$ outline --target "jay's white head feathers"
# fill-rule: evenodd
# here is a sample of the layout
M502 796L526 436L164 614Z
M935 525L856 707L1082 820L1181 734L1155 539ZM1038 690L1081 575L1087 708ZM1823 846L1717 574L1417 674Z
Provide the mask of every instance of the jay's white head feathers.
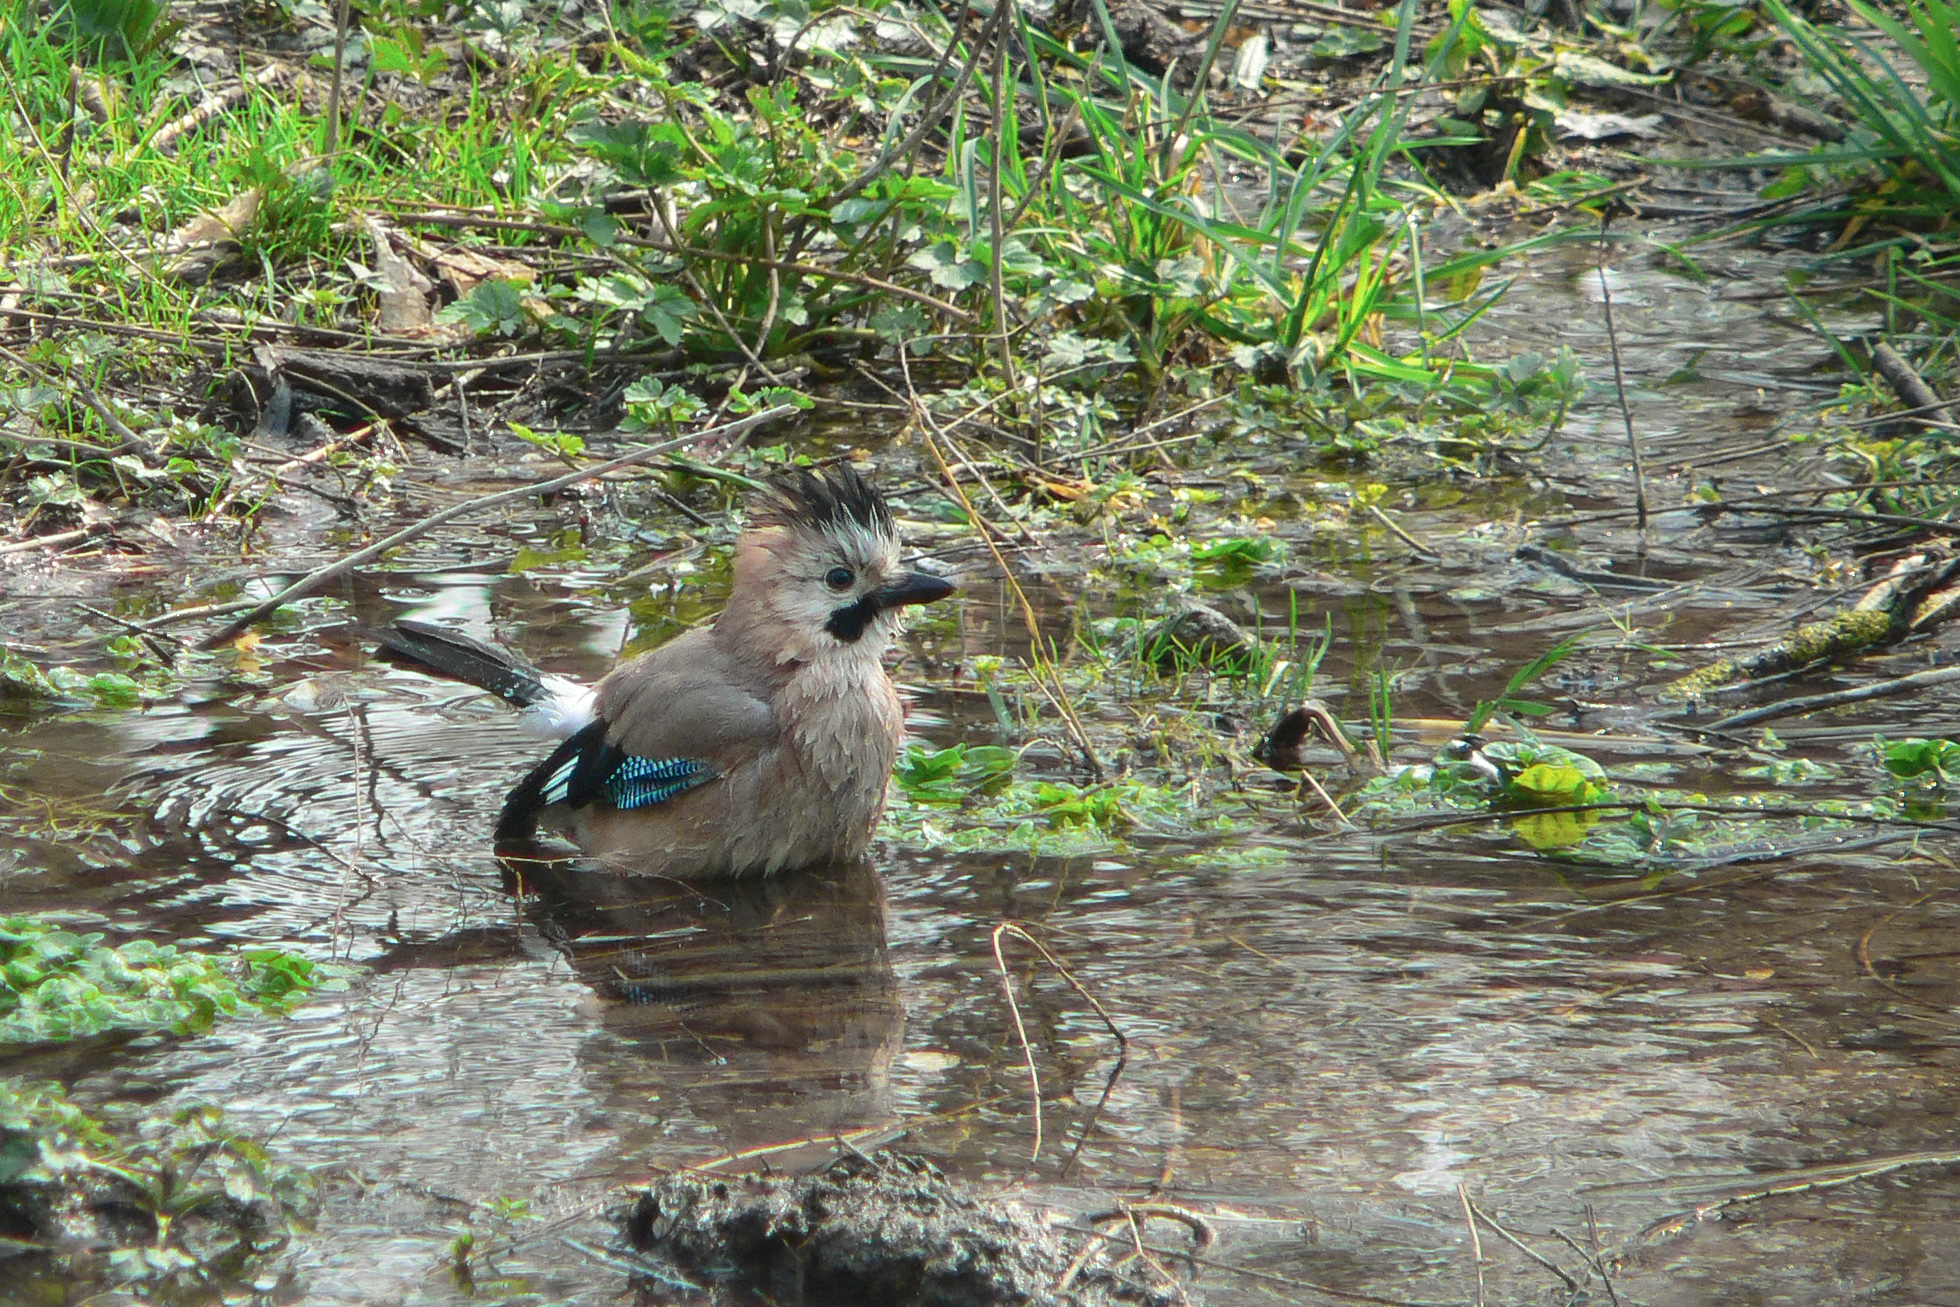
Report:
M803 469L774 483L736 549L734 593L720 623L733 623L754 643L748 646L777 664L799 664L818 660L875 661L891 646L901 608L942 598L954 588L940 577L905 569L900 562L900 542L889 507L855 470L843 466L819 476Z

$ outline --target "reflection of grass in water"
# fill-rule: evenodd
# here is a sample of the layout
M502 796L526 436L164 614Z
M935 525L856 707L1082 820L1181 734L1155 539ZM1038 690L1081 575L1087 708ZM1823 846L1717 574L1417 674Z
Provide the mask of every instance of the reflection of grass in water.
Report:
M1868 799L1823 799L1798 807L1776 788L1717 797L1675 789L1656 789L1633 797L1617 794L1613 779L1598 764L1570 750L1528 739L1485 745L1474 753L1448 748L1431 763L1407 767L1367 782L1352 813L1357 819L1429 829L1427 818L1485 813L1538 852L1590 870L1658 878L1741 861L1753 861L1835 846L1853 832L1900 828L1944 815L1917 794L1879 793ZM1815 778L1812 768L1793 766L1752 768L1753 778L1784 786Z
M910 749L895 771L893 798L885 816L884 837L900 844L965 851L1032 850L1054 854L1090 852L1122 846L1134 835L1189 836L1233 830L1239 817L1206 796L1198 782L1166 787L1129 777L1088 786L1014 775L1020 757L1012 750L993 746L956 745L942 750Z
M0 1208L25 1226L31 1241L55 1252L16 1247L7 1274L16 1290L40 1290L26 1301L73 1301L73 1289L138 1289L144 1301L168 1304L216 1301L262 1275L312 1205L313 1181L305 1171L283 1163L256 1141L232 1130L218 1108L197 1104L168 1116L95 1116L74 1104L55 1086L0 1080Z
M95 807L83 800L70 798L57 799L24 786L0 784L0 837L57 842L72 846L106 837L111 838L131 820L131 815L120 811Z

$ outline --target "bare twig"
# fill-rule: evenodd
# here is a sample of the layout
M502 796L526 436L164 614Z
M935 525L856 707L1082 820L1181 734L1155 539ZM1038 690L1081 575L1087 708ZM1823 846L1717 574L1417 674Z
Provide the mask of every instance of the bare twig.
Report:
M1552 1233L1583 1257L1591 1268L1601 1279L1607 1291L1611 1303L1618 1307L1619 1300L1606 1266L1597 1251L1584 1248L1558 1228L1552 1227ZM1596 1244L1597 1228L1592 1223L1591 1210L1589 1205L1588 1210L1589 1229L1590 1227Z
M990 286L993 303L993 322L1002 380L1008 393L1017 391L1008 305L1004 287L1004 228L1002 200L1003 157L1009 131L1019 131L1014 111L1006 99L1006 70L1009 27L1003 17L1016 6L1003 0L996 0L992 85L993 138L990 154L989 218L990 228Z
M1090 1005L1117 1043L1119 1056L1127 1056L1127 1038L1105 1008L1069 969L1065 966L1037 939L1018 923L1004 921L994 932L998 946L998 937L1005 933L1011 933L1031 945L1053 969Z
M1893 679L1844 690L1809 696L1802 696L1742 711L1717 720L1706 728L1711 731L1726 731L1781 717L1916 691L1960 679L1960 667L1951 666L1926 670Z
M995 930L992 943L1003 996L1008 1008L1018 1040L1023 1051L1030 1087L1033 1121L1033 1141L1030 1159L1031 1164L1037 1161L1043 1140L1043 1116L1041 1086L1033 1052L1013 989L1001 945L1001 930Z
M1621 357L1613 315L1613 302L1606 268L1607 236L1611 213L1610 209L1601 219L1597 270L1618 402L1624 420L1634 480L1637 527L1644 532L1648 523L1648 507L1640 449L1626 392Z
M946 112L964 92L987 49L987 43L993 28L1002 23L1011 5L997 4L975 37L972 56L964 63L953 88L946 96L935 100L914 130L895 146L890 144L890 129L886 134L887 144L875 161L854 179L820 202L822 207L832 207L861 193L896 160L907 157L938 124ZM956 27L930 75L934 81L941 75L957 45L971 11L971 3L962 5Z
M1960 1150L1931 1150L1881 1156L1856 1162L1810 1167L1767 1177L1752 1177L1753 1183L1649 1224L1631 1240L1630 1244L1644 1244L1679 1233L1728 1207L1769 1197L1835 1188L1907 1168L1960 1165Z
M115 447L102 449L101 454L106 457L148 449L142 439L121 420L86 382L76 379L68 385L97 416L103 424L121 443ZM62 381L7 348L0 346L0 355L42 384L58 389L62 388Z
M1475 1203L1466 1199L1471 1212L1495 1233L1542 1267L1552 1272L1573 1292L1578 1292L1582 1286L1561 1267L1526 1244Z
M1486 1290L1481 1243L1474 1214L1474 1209L1465 1187L1459 1182L1457 1189L1463 1210L1470 1241L1476 1284L1475 1301L1478 1307L1486 1307Z
M1393 520L1376 505L1370 504L1366 506L1369 514L1391 533L1423 558L1434 561L1440 560L1440 555L1423 544Z
M945 481L980 535L1020 606L1041 675L1037 681L1047 699L1061 716L1093 779L1100 783L1106 773L1085 727L1069 701L1057 671L1041 651L1041 633L1032 605L1006 561L985 519L974 507L932 434L930 415L923 405L915 402L913 410L921 416L921 434Z
M1034 1144L1030 1163L1038 1159L1043 1136L1040 1084L1033 1053L1011 984L1002 946L1003 937L1011 934L1025 941L1091 1006L1117 1043L1119 1064L1127 1060L1127 1038L1103 1006L1070 970L1066 967L1037 939L1019 924L1011 921L997 925L992 936L992 946L1000 976L1002 988L1025 1059L1033 1097L1034 1123Z
M104 611L87 604L78 604L77 608L81 611L125 629L137 635L152 652L167 665L173 662L177 651L171 649L162 642L167 639L176 641L181 650L190 650L190 645L179 637L171 636L155 631L145 624Z
M100 529L91 525L80 528L22 540L0 545L0 556L29 551L39 548L59 548L85 539Z

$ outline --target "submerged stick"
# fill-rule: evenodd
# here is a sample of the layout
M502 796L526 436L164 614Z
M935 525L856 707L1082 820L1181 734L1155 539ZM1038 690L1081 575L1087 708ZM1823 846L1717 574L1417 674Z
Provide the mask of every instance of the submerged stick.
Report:
M1486 1307L1486 1288L1481 1243L1474 1214L1474 1209L1465 1186L1459 1182L1457 1192L1462 1206L1468 1232L1475 1276L1475 1307Z
M1894 679L1829 693L1793 698L1736 713L1720 719L1707 728L1712 731L1728 730L1790 715L1814 712L1822 709L1907 693L1960 680L1960 666L1949 666L1914 673Z
M1005 999L1024 1054L1033 1097L1034 1141L1031 1162L1038 1160L1043 1134L1040 1082L1033 1053L1017 1001L1014 996L1002 946L1003 937L1011 934L1026 942L1091 1006L1117 1043L1119 1071L1127 1059L1127 1038L1104 1007L1071 971L1060 962L1049 949L1018 923L1007 921L998 925L992 933L992 945Z
M267 600L260 603L199 643L199 648L209 651L228 643L252 625L295 599L301 598L368 561L417 538L440 525L472 513L541 495L655 458L674 449L707 438L736 434L793 412L794 405L778 405L736 421L649 446L644 446L621 456L552 479L476 498L437 512L365 548L308 574Z
M1612 213L1610 209L1601 218L1597 272L1601 291L1605 322L1618 401L1625 425L1635 489L1636 526L1643 532L1648 526L1648 506L1640 448L1626 392L1620 351L1614 322L1612 297L1606 271L1607 233Z
M1775 1196L1831 1189L1904 1169L1929 1166L1950 1166L1960 1163L1960 1151L1929 1150L1876 1157L1857 1162L1810 1167L1757 1179L1756 1183L1651 1223L1625 1243L1611 1260L1616 1264L1623 1263L1630 1249L1678 1234L1731 1206Z
M1043 1119L1041 1086L1032 1048L1012 985L1001 944L1003 927L994 932L992 944L1000 980L1001 989L1020 1044L1023 1051L1030 1087L1033 1122L1033 1140L1030 1159L1031 1164L1037 1163L1043 1140Z

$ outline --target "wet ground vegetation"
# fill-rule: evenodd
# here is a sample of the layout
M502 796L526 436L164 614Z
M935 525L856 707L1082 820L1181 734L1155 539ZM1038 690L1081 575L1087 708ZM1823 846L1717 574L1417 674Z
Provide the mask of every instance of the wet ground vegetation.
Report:
M1313 0L1059 0L1055 4L429 0L0 0L0 912L0 1047L20 1051L0 1104L0 1255L49 1303L105 1288L172 1300L479 1296L562 1302L619 1288L685 1301L737 1226L756 1282L777 1283L864 1185L916 1185L946 1259L1015 1245L1051 1291L1222 1300L1733 1301L1827 1282L1873 1301L1931 1301L1960 1282L1954 1210L1953 786L1959 783L1955 202L1960 199L1960 13L1944 0L1321 4ZM713 613L745 492L789 462L859 462L893 495L909 542L961 577L965 603L919 623L901 664L919 734L894 774L881 871L736 892L629 894L603 876L496 865L487 832L517 738L482 704L367 661L365 631L405 614L503 637L545 667L588 675ZM663 1280L648 1219L617 1240L600 1216L625 1173L712 1165L725 1179L663 1181L705 1230ZM1556 1147L1521 1122L1460 1115L1525 1086L1566 1108ZM974 1186L1035 1188L1011 1214L876 1146L898 1136ZM583 1122L528 1186L504 1161L543 1136L528 1110ZM1645 1082L1622 1051L1650 1038L1710 1074ZM797 1181L734 1172L838 1151L854 1160ZM1001 1235L1053 1206L1100 1236ZM526 1077L473 1059L506 1020ZM509 975L532 997L442 1024ZM1036 1300L1017 1270L952 1302ZM1563 1060L1570 1030L1604 1020L1596 1065ZM911 1244L889 1252L892 1276L939 1274ZM1763 1011L1672 1014L1747 992Z

